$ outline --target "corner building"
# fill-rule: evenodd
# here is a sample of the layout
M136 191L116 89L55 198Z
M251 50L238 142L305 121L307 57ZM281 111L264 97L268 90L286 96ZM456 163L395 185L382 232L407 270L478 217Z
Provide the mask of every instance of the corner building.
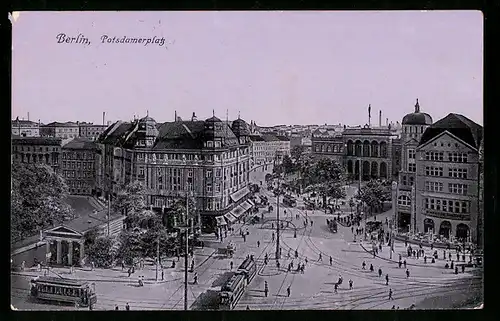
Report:
M147 117L130 123L118 122L110 126L98 139L99 148L97 182L99 194L106 196L116 194L123 185L137 180L146 186L148 206L164 213L175 201L188 195L195 201L198 217L195 224L205 232L212 232L233 222L250 210L253 204L248 200L249 190L248 186L250 161L249 140L249 132L246 123L240 119L233 121L230 127L215 116L203 121L179 121L157 124L154 119Z
M417 167L416 176L416 205L415 226L417 232L429 232L441 235L452 240L477 242L479 230L478 225L478 217L480 212L479 191L479 172L480 166L479 151L483 136L482 127L464 116L452 113L426 129L416 150Z

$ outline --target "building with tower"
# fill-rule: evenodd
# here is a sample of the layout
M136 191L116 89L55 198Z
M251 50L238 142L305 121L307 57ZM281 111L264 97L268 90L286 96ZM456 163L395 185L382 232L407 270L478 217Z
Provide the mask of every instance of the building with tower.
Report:
M401 149L401 168L398 179L398 191L397 198L398 206L397 225L399 229L409 231L412 214L415 210L411 200L416 195L412 195L412 187L415 183L416 167L416 149L424 132L432 123L432 118L429 114L421 112L419 103L417 98L414 112L403 116L400 141Z
M176 116L176 121L159 124L149 116L132 122L117 122L109 127L98 139L101 152L98 156L101 170L98 170L98 187L101 195L113 197L125 184L137 180L146 186L146 200L149 207L167 216L168 210L176 200L189 196L194 200L197 214L195 225L205 231L211 232L224 227L249 211L253 204L247 200L249 192L248 186L250 165L249 134L248 126L244 120L238 119L232 122L231 126L214 116L202 121L195 120L183 121Z

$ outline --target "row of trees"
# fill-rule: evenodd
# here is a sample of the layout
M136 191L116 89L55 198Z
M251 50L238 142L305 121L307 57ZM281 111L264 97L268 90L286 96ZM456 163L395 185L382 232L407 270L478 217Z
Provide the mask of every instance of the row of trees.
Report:
M179 199L166 214L154 212L146 207L145 191L143 185L138 182L132 182L126 186L119 192L112 205L113 210L126 215L125 223L127 227L116 239L112 240L105 236L98 237L93 230L86 233L87 245L90 249L88 258L100 266L109 266L116 260L122 261L126 264L131 264L137 258L156 258L158 248L161 254L171 254L179 249L180 239L173 233L177 225L186 225L186 198ZM196 213L194 204L191 199L188 203L190 213Z
M62 177L53 171L51 167L43 164L29 164L16 162L12 164L11 175L11 240L14 242L21 239L38 234L40 230L47 228L56 224L61 224L65 219L73 218L73 209L66 203L65 199L68 194L68 187Z
M391 182L387 180L370 180L366 185L362 186L355 197L362 202L369 208L370 214L374 211L379 212L383 210L383 206L384 202L391 200Z

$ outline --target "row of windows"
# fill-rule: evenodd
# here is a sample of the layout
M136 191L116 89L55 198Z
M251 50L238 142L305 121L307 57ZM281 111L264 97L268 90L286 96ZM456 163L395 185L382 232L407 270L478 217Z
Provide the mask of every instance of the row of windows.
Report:
M63 152L62 154L62 158L65 159L87 160L91 160L95 159L95 155L93 153L89 152Z
M456 201L440 199L432 198L424 198L424 205L427 210L428 209L446 212L451 213L469 213L470 206L469 202L465 201Z
M443 183L441 182L436 182L426 181L425 184L425 189L426 191L435 192L442 192L443 190Z
M448 176L451 177L456 178L460 178L467 179L467 169L461 168L449 168L448 172Z
M406 133L410 132L408 133L418 133L418 129L420 129L420 133L423 133L424 131L424 127L422 126L420 126L420 128L412 126L404 126L404 132Z
M322 144L319 144L315 146L315 151L318 152L338 152L340 153L344 151L343 144L330 144L326 145Z
M196 160L217 161L221 160L221 154L205 155L181 154L164 154L158 153L156 154L147 154L152 158L163 160L187 160L191 161ZM229 153L231 155L227 156L227 153L222 154L222 159L230 159L236 157L236 152L234 151ZM145 153L137 153L137 160L141 161L145 159ZM241 149L239 154L240 156L248 154L246 149Z
M442 152L437 152L434 151L430 152L426 152L425 155L425 160L438 161L443 161L444 157L444 153Z
M467 195L467 184L451 183L449 183L449 193L464 195Z
M79 130L79 128L57 128L57 132L78 132Z
M70 178L90 178L94 176L94 173L91 171L63 171L63 177Z
M426 166L426 176L443 176L443 167L436 167Z
M454 152L452 153L448 153L448 161L450 162L467 163L467 153L462 153Z
M407 185L407 177L408 176L404 175L402 177L402 183L403 185ZM413 186L414 181L414 177L413 176L409 176L409 180L410 186Z
M51 147L39 147L21 146L13 146L14 151L26 151L31 152L29 151L38 152L47 152L51 151L56 152L58 148L54 147L50 148Z
M74 168L81 169L79 168L88 169L93 169L93 163L91 162L85 162L67 161L63 161L62 164L63 168L67 168L74 169Z
M411 204L411 200L408 196L404 195L403 195L398 198L398 205L406 206L410 206Z
M82 181L68 181L67 183L68 187L75 188L87 187L89 185L86 182Z

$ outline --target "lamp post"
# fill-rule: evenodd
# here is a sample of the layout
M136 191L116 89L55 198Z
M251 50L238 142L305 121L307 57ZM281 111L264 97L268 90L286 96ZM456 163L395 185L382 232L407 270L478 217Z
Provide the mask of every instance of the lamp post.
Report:
M281 192L280 187L280 182L281 174L279 171L278 175L277 192L278 190L277 197L277 211L276 216L277 214L276 234L276 256L275 254L276 259L279 259L280 257L280 221L279 214L280 210L279 205L279 197ZM276 161L277 159L277 153L276 155Z

